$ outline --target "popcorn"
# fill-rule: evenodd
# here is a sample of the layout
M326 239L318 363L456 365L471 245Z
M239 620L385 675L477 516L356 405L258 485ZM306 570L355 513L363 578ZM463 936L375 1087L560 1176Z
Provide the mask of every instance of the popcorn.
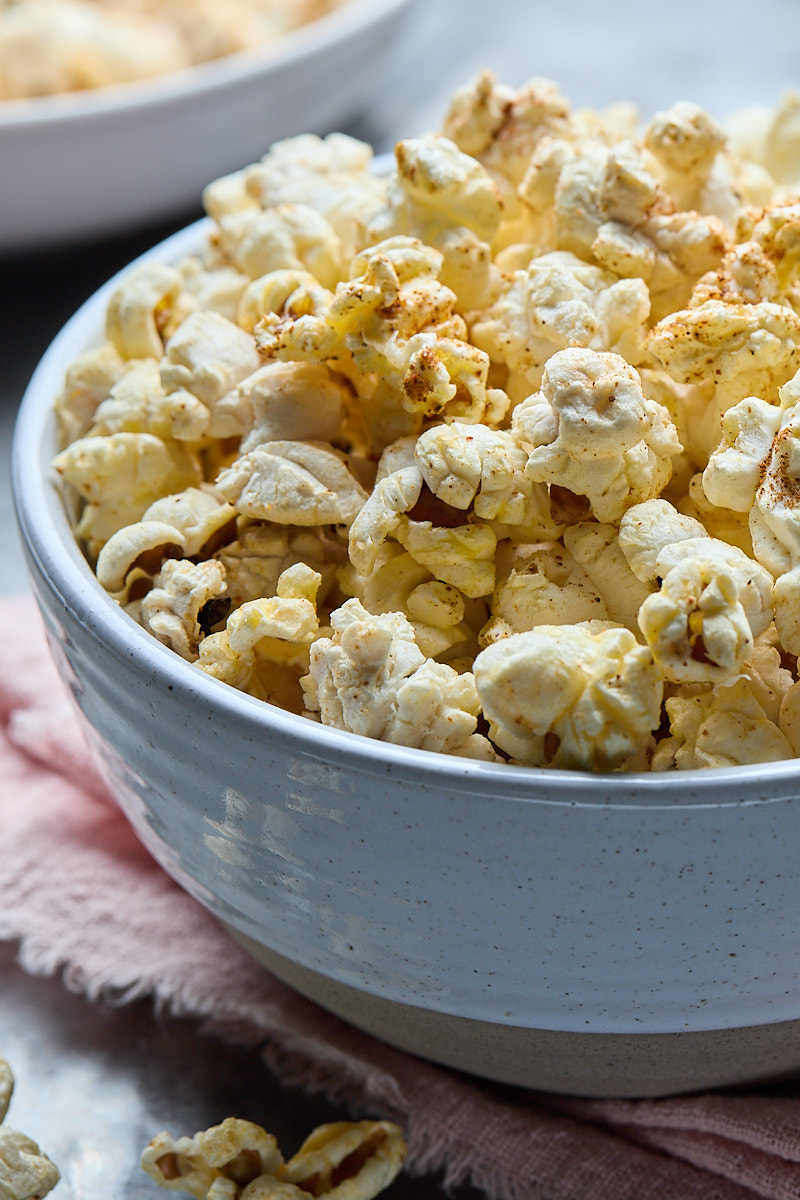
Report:
M145 263L128 273L111 295L106 313L105 330L106 338L124 359L149 358L161 359L165 342L184 314L180 308L184 282L179 271L171 267L156 263Z
M304 1200L311 1195L322 1200L371 1200L390 1184L402 1167L407 1149L399 1127L387 1121L337 1122L316 1127L293 1157L285 1162L274 1137L259 1126L241 1119L227 1118L219 1125L193 1136L174 1139L166 1132L159 1133L142 1152L141 1167L163 1188L187 1192L201 1200Z
M489 737L500 749L524 763L577 769L610 770L618 767L642 746L659 724L663 681L649 653L627 629L606 628L596 631L583 623L569 626L539 625L535 630L510 636L482 650L474 663L475 685L490 727Z
M218 560L195 563L167 559L153 581L153 585L141 601L141 622L143 627L185 659L192 662L197 658L199 643L224 616L229 604L222 599L225 591L225 569Z
M573 349L555 353L545 366L541 391L515 408L512 418L512 431L518 443L530 449L525 473L535 481L559 485L587 497L597 521L618 521L632 504L654 497L666 485L671 473L670 456L681 448L667 410L644 396L637 372L618 355Z
M301 525L350 524L366 499L366 492L348 470L343 457L324 444L287 441L272 441L257 446L219 474L216 480L217 491L240 513L272 522Z
M56 1184L60 1178L59 1171L33 1140L15 1129L0 1124L0 1195L3 1200L41 1200ZM9 1064L0 1057L0 1122L1 1124L7 1112L14 1086L14 1078Z
M168 341L160 366L161 379L166 392L186 391L197 398L211 413L207 432L213 437L224 437L236 432L215 411L217 402L233 388L261 365L250 336L216 312L195 312L190 315Z
M199 484L203 475L197 457L177 441L164 441L152 434L119 432L105 437L86 437L72 443L55 458L53 465L66 482L72 485L87 503L76 529L77 536L85 540L93 559L112 534L126 525L138 520L149 505L162 496Z
M800 543L797 435L800 424L800 205L785 181L800 177L793 100L778 115L728 135L700 107L683 102L653 116L641 132L630 106L574 113L548 80L508 89L486 72L454 98L441 130L399 141L392 172L373 174L369 146L343 135L293 137L274 145L262 160L209 185L203 197L213 225L205 248L171 266L147 264L125 275L110 297L104 342L73 364L55 408L64 447L53 463L69 491L79 539L104 588L144 628L218 682L337 729L416 748L476 759L595 771L675 770L800 754ZM241 1193L303 1200L299 1181L262 1174ZM207 1185L212 1200L239 1196L240 1184L220 1174ZM765 169L769 137L779 142L780 181Z
M756 762L780 761L795 756L792 746L776 724L768 719L745 678L738 677L715 686L713 690L685 698L678 696L666 699L666 708L670 718L670 737L661 742L653 757L652 770L691 769L703 767L727 767Z
M476 730L479 703L472 674L457 674L451 667L426 659L415 642L413 628L402 614L372 615L354 598L331 614L332 638L321 638L312 645L309 674L303 681L306 705L310 712L319 712L322 723L394 743L458 755Z

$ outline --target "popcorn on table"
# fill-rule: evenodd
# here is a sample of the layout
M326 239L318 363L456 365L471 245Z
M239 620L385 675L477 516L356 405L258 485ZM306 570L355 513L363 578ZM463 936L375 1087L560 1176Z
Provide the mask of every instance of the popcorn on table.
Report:
M552 82L536 79L515 91L485 73L454 97L439 131L400 141L389 173L372 172L370 148L343 134L280 141L257 163L209 184L203 197L213 226L205 246L179 263L138 265L118 284L108 303L104 343L74 361L55 406L62 447L53 465L78 498L77 535L104 588L154 637L215 679L326 725L387 742L491 762L594 771L672 770L792 757L800 750L800 153L793 131L800 99L736 117L729 132L695 104L680 102L641 125L629 106L575 113Z
M0 1057L0 1200L40 1200L52 1190L61 1178L57 1168L32 1139L2 1122L8 1110L14 1086L14 1078L9 1064Z
M141 1155L141 1167L163 1188L189 1194L200 1200L333 1200L372 1200L392 1182L402 1168L407 1150L400 1128L389 1121L336 1122L316 1127L289 1161L285 1161L274 1137L253 1122L227 1117L221 1124L193 1135L174 1139L165 1131L153 1138Z

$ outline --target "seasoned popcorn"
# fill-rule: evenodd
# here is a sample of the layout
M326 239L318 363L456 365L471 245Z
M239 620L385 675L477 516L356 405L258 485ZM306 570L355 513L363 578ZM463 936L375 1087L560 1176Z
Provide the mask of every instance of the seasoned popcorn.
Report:
M483 761L594 771L681 770L791 757L800 751L800 147L797 97L785 97L777 113L737 117L733 134L693 103L680 102L643 122L624 104L602 113L574 112L552 83L537 78L515 91L485 73L454 97L440 130L398 142L393 171L375 173L370 148L342 134L297 137L275 144L260 162L211 183L203 196L213 226L206 245L179 263L139 265L114 288L102 344L75 360L55 407L63 444L54 466L74 494L77 534L104 588L143 627L212 678L347 733ZM300 1186L284 1179L251 1185L255 1197ZM208 1185L220 1200L239 1185L219 1179Z
M228 1117L219 1125L194 1135L175 1140L165 1131L153 1138L141 1155L141 1166L162 1188L187 1193L201 1200L313 1200L372 1200L393 1181L402 1167L407 1149L399 1127L388 1121L339 1122L318 1126L307 1138L294 1156L285 1162L275 1138L259 1126L244 1120Z
M59 1182L60 1174L56 1167L33 1140L17 1130L2 1124L10 1103L14 1085L14 1078L9 1064L0 1057L0 1200L41 1200Z
M0 6L0 100L26 98L102 87L161 75L271 41L337 7L344 0L126 0L125 5L109 5L96 0L17 0Z

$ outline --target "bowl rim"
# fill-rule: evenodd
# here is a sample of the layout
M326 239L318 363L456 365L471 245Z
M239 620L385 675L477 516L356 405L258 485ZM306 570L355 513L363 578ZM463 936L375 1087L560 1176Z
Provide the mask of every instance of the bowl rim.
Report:
M64 122L76 124L98 122L130 110L138 111L230 90L238 90L264 73L277 69L291 69L296 63L341 43L413 6L419 0L348 0L344 4L268 43L234 52L216 59L141 79L73 92L0 101L0 136L39 126L50 126Z
M800 799L800 759L665 772L596 773L481 761L394 744L318 723L249 695L207 675L146 632L101 587L75 541L45 454L45 440L54 427L54 400L68 364L83 350L101 342L105 308L111 292L134 267L149 261L173 262L196 251L214 223L206 216L157 243L116 272L80 306L57 333L34 370L20 404L11 449L12 496L23 545L61 601L87 633L164 678L172 690L196 699L196 703L218 706L257 730L266 724L313 758L334 759L351 768L383 772L402 771L410 780L426 787L488 795L507 801L564 806L601 806L609 809L727 807Z

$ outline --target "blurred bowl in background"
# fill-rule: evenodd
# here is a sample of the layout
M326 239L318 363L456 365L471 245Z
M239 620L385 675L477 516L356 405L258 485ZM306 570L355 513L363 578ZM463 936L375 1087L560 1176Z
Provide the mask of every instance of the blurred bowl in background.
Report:
M415 0L351 0L348 4L266 46L148 80L85 92L0 103L0 252L9 253L132 230L200 206L201 191L208 181L257 160L275 140L302 132L329 132L361 110L378 88L390 46Z

